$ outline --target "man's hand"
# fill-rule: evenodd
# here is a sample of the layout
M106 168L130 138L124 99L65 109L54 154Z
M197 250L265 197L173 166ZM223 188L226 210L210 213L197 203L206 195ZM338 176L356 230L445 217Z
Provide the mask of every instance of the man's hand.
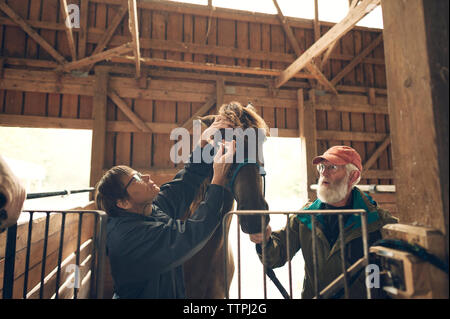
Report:
M224 186L226 182L228 172L233 163L233 157L236 150L236 141L233 140L229 142L221 143L220 147L215 157L214 156L213 171L214 171L212 180L210 184L215 184L219 185ZM224 151L226 147L226 152Z
M261 244L263 241L263 233L257 233L253 234L250 234L249 236L251 241L257 244ZM268 241L271 235L272 231L270 225L267 225L265 237L266 242Z

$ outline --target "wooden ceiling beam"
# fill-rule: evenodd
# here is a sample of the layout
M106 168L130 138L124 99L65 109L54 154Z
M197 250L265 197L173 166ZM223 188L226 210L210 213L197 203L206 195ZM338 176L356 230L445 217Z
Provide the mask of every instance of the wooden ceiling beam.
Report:
M68 41L68 44L70 52L72 57L72 61L78 60L77 59L76 47L75 45L74 38L72 30L72 26L68 9L67 0L61 0L61 4L60 8L65 22L65 29Z
M120 8L114 17L114 18L105 33L103 33L102 38L101 38L92 54L93 55L97 54L103 51L103 50L108 44L110 40L114 34L117 28L123 19L125 15L128 11L128 7L124 3ZM89 72L93 65L90 65L88 69L85 71Z
M373 166L377 160L388 146L389 146L391 142L390 135L388 135L385 139L378 147L370 157L363 165L363 173Z
M120 46L97 54L92 56L87 57L83 59L68 63L59 67L54 70L56 71L69 71L75 69L79 69L100 61L108 59L124 54L133 50L133 46L131 42Z
M70 75L57 76L54 71L39 71L12 69L7 66L33 67L53 69L58 66L57 62L49 61L4 57L4 64L3 79L0 79L0 87L10 90L16 90L47 93L65 93L92 96L92 89L91 76L83 77L78 77ZM345 100L343 105L330 102L324 102L327 106L322 110L333 111L384 114L388 114L387 104L385 102L387 90L379 88L372 88L360 86L339 85L335 87L344 95L340 94L339 97L344 97L346 92L352 94L351 100ZM228 75L228 76L205 73L178 71L171 71L159 69L148 69L149 76L161 78L197 80L200 76L202 80L216 82L219 78L223 78L227 84L239 83L246 84L268 86L270 79L259 78ZM363 101L355 102L355 98L359 98L359 94L366 94L372 90L379 96L376 100L376 104L367 106L367 102ZM134 75L135 71L134 67L122 65L113 67L110 72L113 73ZM286 83L285 87L296 88L308 88L309 86L306 82L293 81ZM125 97L135 98L135 95L128 95ZM126 77L121 76L120 79L126 79ZM204 100L198 100L204 104ZM147 97L151 98L151 94L156 95L152 93ZM163 96L157 98L163 99Z
M329 47L325 53L322 59L321 64L321 69L323 69L323 68L326 63L330 58L331 54L335 48L338 42L339 41L334 41ZM349 0L349 10L353 9L359 1L360 0Z
M287 37L297 56L299 57L302 55L302 51L299 46L298 42L294 35L283 14L276 0L272 0L276 8L278 13L278 17ZM338 93L334 86L333 86L314 63L311 59L305 66L306 69L322 84L330 91L337 95Z
M152 133L151 129L139 116L135 114L125 101L116 93L114 89L111 88L108 92L108 96L119 108L142 132L147 133Z
M78 41L78 57L81 59L85 57L86 53L86 48L88 33L88 16L89 0L81 0L80 13L80 27L81 25Z
M175 13L215 18L219 18L247 22L270 24L277 24L278 20L274 14L270 14L257 12L252 12L241 10L214 7L213 11L206 5L201 5L186 3L182 3L175 1L146 0L142 1L138 1L137 6L140 9L144 9L158 11L175 12ZM313 29L313 20L303 18L289 17L289 22L292 27L301 28ZM101 3L111 5L122 5L123 0L89 0L94 3ZM380 31L379 28L358 27L355 29L369 31ZM335 23L323 21L322 20L321 25L331 27L335 25Z
M216 99L216 95L214 95L209 98L188 120L183 123L182 127L189 130L191 129L193 125L193 121L199 117L206 115L206 114L213 106L216 102L217 98Z
M380 2L380 0L363 0L360 4L351 10L344 19L333 27L309 48L287 68L282 72L275 82L275 87L278 88L285 83L301 70L317 56L324 52L333 42L337 41L341 38L359 21L376 7Z
M272 76L279 76L282 70L266 69L258 68L233 66L216 64L191 62L152 58L142 58L141 56L140 60L143 65L155 66L176 68L196 70L210 71L232 73L248 74ZM123 63L131 63L136 59L132 56L123 56L119 57L110 58L112 62ZM316 76L314 75L303 73L297 73L293 77L307 79L316 78Z
M363 50L349 63L331 80L331 84L335 85L345 76L351 71L371 52L381 43L383 39L382 34L381 34L373 41Z
M63 64L67 62L65 58L58 52L43 38L31 27L10 7L6 4L4 0L0 0L0 9L19 26L34 40L53 57L57 61L61 64Z
M277 62L292 63L296 58L295 54L287 53L240 49L232 47L217 46L209 45L208 46L194 43L146 38L140 37L140 47L143 49L150 49L197 54L213 55L243 59L247 59L264 60ZM33 20L24 20L27 24L36 29L61 31L65 31L65 25L61 23L48 22ZM79 39L78 58L80 59L85 57L86 42L83 46L83 36L84 32L83 23L83 1L82 3L81 12L80 29L72 29L72 32L79 33ZM92 26L86 36L87 43L93 44L97 46L102 40L105 34L104 30L101 30ZM128 42L130 38L120 35L113 35L107 44L114 46L118 46ZM354 57L349 54L343 54L334 52L329 59L341 61L351 61ZM373 64L384 65L384 60L380 58L367 58L362 62ZM17 24L7 17L0 17L0 25L11 26L16 26Z
M319 15L318 4L318 0L314 0L314 6L315 12L313 25L314 29L314 38L316 42L320 37L320 26Z
M139 78L141 70L140 52L139 31L138 24L137 7L136 0L128 0L129 22L129 27L132 37L133 47L133 51L135 59L136 71L136 78Z

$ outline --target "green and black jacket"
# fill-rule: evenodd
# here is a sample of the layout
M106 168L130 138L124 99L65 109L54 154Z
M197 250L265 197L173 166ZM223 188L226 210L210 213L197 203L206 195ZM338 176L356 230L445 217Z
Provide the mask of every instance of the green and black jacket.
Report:
M311 215L292 215L287 226L281 230L273 232L266 246L266 266L273 268L282 267L287 261L286 245L287 235L286 227L289 227L289 245L291 259L301 248L305 264L305 274L302 295L302 299L314 298L314 288L311 220ZM339 229L336 222L335 228L330 230L326 225L325 215L317 215L316 236L318 271L319 291L325 288L342 273L342 269L340 249ZM369 246L382 237L380 231L385 224L396 223L397 219L391 216L388 212L378 208L376 203L372 198L355 187L352 191L352 205L345 208L358 209L363 209L367 212L368 228L368 240ZM344 226L345 256L348 267L363 256L361 220L359 215L351 215L346 218ZM364 272L350 285L350 298L366 298L365 278ZM312 203L308 203L303 209L312 210L329 209L326 204L318 199ZM261 245L256 246L258 254L262 260L262 252ZM330 242L329 238L333 238L334 242Z

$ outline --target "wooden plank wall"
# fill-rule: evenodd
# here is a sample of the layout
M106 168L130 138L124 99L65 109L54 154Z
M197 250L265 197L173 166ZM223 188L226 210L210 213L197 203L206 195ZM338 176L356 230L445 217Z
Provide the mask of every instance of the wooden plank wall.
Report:
M189 9L183 13L174 6L152 8L152 3L138 6L139 27L142 57L246 67L259 67L282 70L295 59L294 53L288 42L276 17L268 15L236 15L235 19L219 10L213 15L203 9ZM140 89L131 77L111 77L109 83L134 112L148 123L181 124L192 116L216 90L212 72L209 78L174 79L164 75L150 76L147 89ZM35 88L23 91L17 86L0 89L0 115L29 115L65 119L87 120L92 118L92 92L69 87L69 83L81 82L93 83L92 74L87 78L70 78L61 74L59 79L67 79L67 85L60 82L56 76L51 88ZM170 160L169 151L174 142L169 140L169 131L147 134L118 125L107 130L104 169L121 164L148 169L172 169L176 167ZM281 136L298 136L297 87L308 87L307 79L299 79L282 89L273 91L265 85L248 83L240 84L226 81L224 101L236 99L242 103L252 101L269 126L279 128ZM381 44L361 63L338 82L338 89L347 95L353 94L356 99L365 98L364 106L381 105L387 108L385 97L386 86L383 49ZM29 0L29 7L23 5L23 1L9 0L8 4L26 20L70 62L71 56L64 30L58 1L42 0ZM388 112L381 113L363 112L339 111L323 108L316 111L316 126L319 131L335 131L389 134ZM4 15L0 13L0 56L6 57L4 79L9 77L8 58L43 60L53 61L51 57L18 27L13 25ZM330 80L381 33L379 29L355 28L341 39L322 72ZM116 0L89 0L86 55L91 54L119 10L121 2ZM332 145L341 144L349 145L358 150L365 162L382 142L372 138L365 141L347 134L346 140L338 140L322 137L316 142L319 154ZM393 184L390 145L371 168L380 172L363 179L362 184ZM312 21L291 18L290 24L302 50L313 44L314 36ZM131 40L126 15L106 48L112 48ZM107 120L119 124L129 120L108 98ZM167 174L155 174L156 182L163 182L171 177L172 171ZM334 100L318 91L317 100L329 98L328 104L332 105ZM80 128L81 121L67 122L63 125ZM81 38L82 30L74 30L76 44ZM373 96L382 101L370 103L369 93L371 87ZM331 24L323 23L321 29L322 34L331 28ZM47 25L37 24L36 20L46 21ZM68 1L79 5L81 1ZM83 122L88 128L91 122ZM161 94L155 95L156 89Z

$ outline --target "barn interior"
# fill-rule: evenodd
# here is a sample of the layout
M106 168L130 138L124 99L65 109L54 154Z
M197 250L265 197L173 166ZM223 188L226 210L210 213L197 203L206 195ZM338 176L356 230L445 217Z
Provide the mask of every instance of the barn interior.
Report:
M270 128L276 128L280 138L301 138L301 157L297 164L304 169L309 200L317 197L312 185L316 184L318 175L312 159L334 145L350 145L361 155L363 166L361 183L381 207L399 219L399 226L386 230L386 234L420 246L447 264L447 273L424 261L401 252L395 257L403 263L400 289L390 293L391 298L448 298L448 152L448 1L349 0L346 16L338 23L319 20L318 0L307 0L315 5L315 19L294 18L282 10L276 0L272 1L278 13L272 14L216 7L212 0L197 4L158 0L0 0L0 127L88 130L92 131L89 187L94 187L106 170L116 165L127 165L143 173L149 173L158 185L169 181L184 164L171 161L170 151L175 142L169 138L172 130L181 127L192 131L193 120L200 116L214 114L221 105L233 101L253 105ZM48 214L34 218L32 237L27 219L16 226L16 233L6 231L0 234L0 293L5 298L112 298L112 280L105 257L104 277L99 286L96 260L101 256L97 247L95 227L104 222L93 215L84 215L82 228L80 216ZM377 7L382 7L383 29L355 25ZM76 261L76 265L82 265L82 286L75 289L62 283L71 280L68 267ZM13 276L7 278L8 236L17 238L12 254ZM73 209L96 209L94 202ZM48 206L49 211L60 209Z

